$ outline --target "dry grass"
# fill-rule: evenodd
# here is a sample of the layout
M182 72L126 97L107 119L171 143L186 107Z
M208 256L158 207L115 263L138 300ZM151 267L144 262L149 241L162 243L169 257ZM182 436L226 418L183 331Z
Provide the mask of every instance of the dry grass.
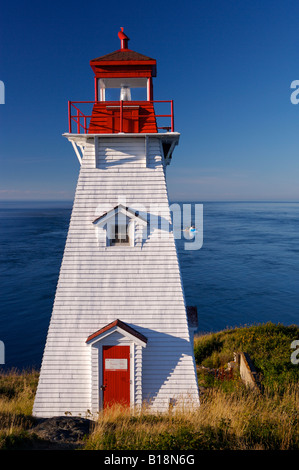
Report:
M256 364L265 376L263 394L246 389L238 378L218 383L208 374L199 374L199 382L205 390L201 397L201 406L195 410L174 411L164 414L152 414L145 408L139 413L131 414L128 409L117 406L100 414L98 421L94 423L93 430L86 440L84 448L94 450L239 450L299 450L299 366L290 363L290 341L298 335L298 326L289 328L268 324L261 327L250 327L204 336L195 340L195 353L198 365L204 364L208 367L221 367L231 358L232 352L240 349L249 351ZM0 373L0 449L30 447L33 438L27 432L34 422L31 415L38 378L38 371L22 372L12 371L8 373Z
M259 449L284 450L299 449L299 384L294 384L281 391L281 388L265 390L263 394L258 394L246 389L241 385L235 384L234 390L228 392L225 388L213 387L207 390L201 398L201 406L195 411L186 410L163 414L152 414L145 408L140 412L132 415L128 409L117 406L101 414L85 444L85 449L100 450L201 450L228 449L232 450ZM38 373L33 371L20 373L12 372L0 375L0 449L13 448L30 444L32 439L27 432L34 422L31 414L38 377Z
M27 440L26 431L32 426L33 420L31 415L38 378L38 372L34 371L28 371L20 372L12 370L8 372L1 372L0 379L0 449L13 447L18 442Z
M227 394L223 389L211 389L202 398L200 408L196 411L173 412L169 414L151 414L144 410L140 413L133 416L127 410L120 407L116 407L100 415L99 419L86 443L86 449L111 450L133 450L200 450L229 449L234 450L257 449L287 450L299 448L299 437L298 433L299 387L295 386L284 391L282 396L280 392L261 395L241 388L233 393Z

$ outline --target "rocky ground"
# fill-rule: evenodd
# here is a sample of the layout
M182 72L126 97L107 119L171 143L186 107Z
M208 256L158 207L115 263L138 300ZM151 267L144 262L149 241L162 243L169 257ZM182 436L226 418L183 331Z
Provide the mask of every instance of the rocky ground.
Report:
M77 417L63 416L61 417L57 417L41 419L37 420L37 424L30 430L30 433L38 438L33 448L45 450L71 450L80 448L84 441L84 437L89 434L93 422L87 419Z

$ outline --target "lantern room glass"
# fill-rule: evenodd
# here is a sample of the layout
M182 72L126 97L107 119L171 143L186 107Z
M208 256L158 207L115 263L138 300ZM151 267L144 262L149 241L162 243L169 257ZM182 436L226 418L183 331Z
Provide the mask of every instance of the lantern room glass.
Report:
M129 78L102 78L98 79L98 96L100 101L121 101L119 100L128 101L145 101L149 100L148 87L148 78L139 77L131 77Z

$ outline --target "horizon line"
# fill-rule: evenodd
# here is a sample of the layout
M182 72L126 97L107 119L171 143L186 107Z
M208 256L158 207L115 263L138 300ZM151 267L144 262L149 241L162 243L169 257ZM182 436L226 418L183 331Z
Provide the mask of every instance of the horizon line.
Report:
M268 199L254 200L250 199L246 200L213 200L205 199L201 200L193 199L169 199L169 203L295 203L299 203L299 200L266 200ZM19 203L23 204L34 203L62 203L73 204L75 200L71 199L0 199L0 204L5 203Z

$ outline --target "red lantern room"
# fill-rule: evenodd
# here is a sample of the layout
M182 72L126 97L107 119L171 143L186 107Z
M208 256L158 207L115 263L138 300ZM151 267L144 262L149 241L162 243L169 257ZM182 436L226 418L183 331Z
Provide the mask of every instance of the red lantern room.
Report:
M69 102L69 132L72 133L72 126L75 121L77 133L92 134L137 133L156 133L160 130L173 131L173 101L153 101L153 85L152 80L156 75L156 60L127 48L129 39L122 29L118 32L121 48L113 52L89 61L95 76L95 102L90 102ZM170 113L157 115L154 108L154 103L168 103L168 111L170 105ZM84 105L88 103L93 103L91 116L80 111L80 104ZM157 122L157 118L168 118L167 125L161 126Z

